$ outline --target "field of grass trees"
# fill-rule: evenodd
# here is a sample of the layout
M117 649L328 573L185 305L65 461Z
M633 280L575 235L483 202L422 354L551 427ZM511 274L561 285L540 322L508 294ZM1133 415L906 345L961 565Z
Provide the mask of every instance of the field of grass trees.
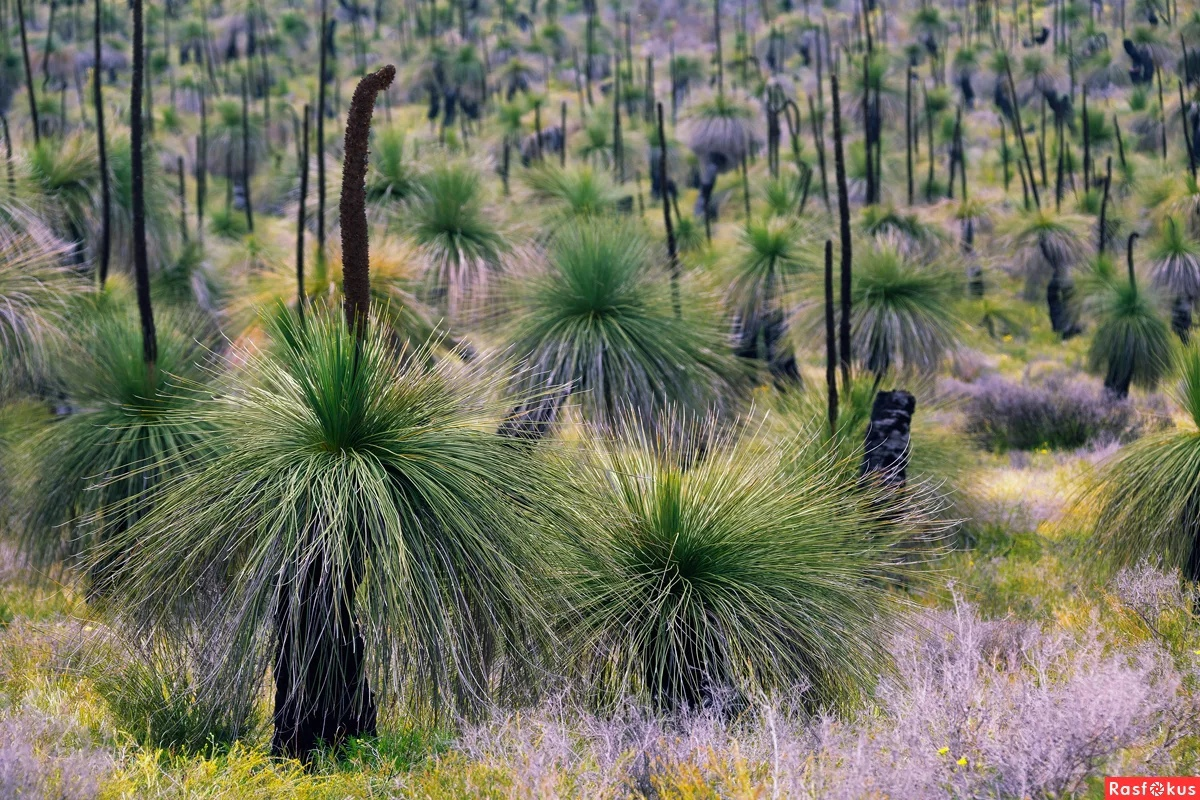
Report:
M1104 775L1200 775L1200 332L1200 4L1173 0L0 0L0 798L91 798L743 798L1104 798Z

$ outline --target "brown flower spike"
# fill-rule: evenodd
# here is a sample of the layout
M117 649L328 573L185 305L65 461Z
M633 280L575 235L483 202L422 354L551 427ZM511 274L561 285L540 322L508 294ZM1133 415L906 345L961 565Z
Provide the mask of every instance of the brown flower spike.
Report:
M377 94L390 86L397 74L394 66L389 65L361 79L354 92L348 115L344 141L344 158L342 188L339 208L342 243L343 273L343 289L347 324L360 340L365 337L370 301L368 227L366 212L366 193L365 182L369 153L368 145L371 121Z

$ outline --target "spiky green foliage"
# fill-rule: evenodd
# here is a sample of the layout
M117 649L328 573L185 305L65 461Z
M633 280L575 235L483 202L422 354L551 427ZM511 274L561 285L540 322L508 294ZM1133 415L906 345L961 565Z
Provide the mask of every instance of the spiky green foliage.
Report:
M863 208L861 218L861 228L866 234L891 244L906 255L933 255L946 238L937 227L922 220L915 214L905 214L890 206L871 205Z
M64 139L44 139L29 150L26 169L32 195L30 199L42 211L45 221L61 236L71 242L82 240L91 227L96 196L99 190L100 171L94 137L76 135Z
M421 171L416 160L406 153L406 132L402 127L392 126L384 128L378 132L372 144L372 156L366 186L368 201L376 203L401 202L415 196L421 189Z
M1150 256L1151 262L1151 278L1155 285L1168 290L1175 294L1194 299L1200 297L1200 245L1189 235L1184 227L1176 224L1173 218L1168 218L1161 227L1159 236L1152 246Z
M613 212L621 194L606 172L600 172L587 165L562 169L552 165L542 165L523 174L523 179L539 202L550 205L552 220L564 221L568 219L597 217Z
M1002 224L1002 246L1011 254L1016 266L1029 277L1044 277L1055 269L1065 269L1071 267L1082 257L1084 250L1082 231L1086 229L1080 217L1057 213L1051 210L1034 210L1019 213Z
M734 167L748 154L757 136L756 125L758 114L751 106L728 95L718 94L697 104L691 109L688 124L688 144L700 159L718 159L725 169Z
M289 316L278 321L273 346L236 353L244 366L192 412L183 415L190 423L211 426L212 456L163 494L143 521L113 544L130 552L119 580L131 608L154 619L175 606L177 588L215 574L218 597L213 603L230 631L221 673L256 681L270 663L271 620L301 619L314 591L335 608L353 608L368 651L374 692L386 703L404 700L441 707L453 696L467 704L483 700L491 689L523 689L521 664L537 643L541 552L546 553L545 528L535 524L534 502L550 480L530 450L494 434L499 416L486 400L494 389L442 366L429 370L421 357L398 359L377 325L359 341L338 314L317 313L302 326ZM311 663L321 647L316 636L296 636L290 661L335 681L336 664ZM218 682L206 691L227 691Z
M7 224L0 225L0 401L16 390L27 389L46 381L50 349L65 337L69 301L85 288L79 275L63 266L62 261L69 249L44 226L23 214L24 219L20 227Z
M672 405L702 416L712 406L733 402L740 378L712 312L688 299L680 319L673 314L668 279L648 242L633 229L604 222L579 222L564 228L551 240L543 268L511 287L512 305L507 332L513 354L526 364L516 386L521 394L565 386L575 395L586 419L606 427L621 427L630 413L647 422Z
M1122 396L1127 395L1130 384L1152 389L1170 369L1172 358L1172 337L1169 326L1160 313L1154 298L1129 280L1115 281L1097 297L1098 324L1088 355L1089 367L1093 372L1103 373L1105 387Z
M799 276L811 270L811 258L801 244L802 230L794 221L773 219L758 223L752 223L740 232L738 246L731 265L732 277L727 299L736 316L736 325L749 336L756 337L761 327L770 323L772 315L778 315L791 293Z
M113 265L133 264L132 147L127 134L111 137L108 149L108 160L112 206L111 228ZM143 159L146 238L147 250L151 269L158 269L164 262L171 234L175 228L172 195L168 180L161 167L157 152L147 141ZM94 200L92 240L99 241L100 200L98 191Z
M948 350L952 348L958 337L958 322L949 309L958 289L955 275L936 264L923 265L905 257L895 247L886 244L866 252L855 264L853 297L852 338L855 356L866 368L877 375L883 375L893 368L923 372L935 371Z
M1179 352L1175 365L1179 379L1173 396L1188 419L1185 424L1148 434L1123 447L1100 468L1095 480L1081 496L1081 507L1096 511L1095 532L1088 549L1094 563L1115 566L1131 564L1143 558L1163 561L1167 567L1184 567L1196 544L1200 526L1200 346L1193 344Z
M125 297L101 297L94 307L75 316L76 340L63 365L63 383L73 412L51 423L28 444L24 480L25 509L22 530L22 547L37 567L47 569L61 556L75 557L88 548L112 539L130 527L168 478L200 457L208 446L210 429L201 421L177 413L192 406L203 392L205 351L185 322L162 319L158 327L158 361L152 370L144 363L140 326Z
M705 458L698 464L689 448L643 439L630 446L597 447L573 470L577 485L567 514L579 531L564 579L569 603L577 616L566 625L575 667L601 691L640 693L660 708L674 712L719 700L734 701L805 684L815 706L854 700L871 685L888 659L879 634L899 602L887 587L901 571L899 541L913 531L919 508L858 487L857 483L820 470L790 470L786 448L748 445L710 436Z
M606 108L602 108L589 115L578 138L581 140L577 146L577 154L580 159L595 167L607 170L611 168L613 155L612 138L613 126L611 112Z
M478 291L503 270L505 257L511 247L484 205L484 188L479 173L467 164L458 163L437 165L429 173L418 196L404 209L402 223L427 263L427 287L435 300L444 302L451 320L455 318L460 308L474 300Z
M765 182L762 192L771 216L790 217L798 213L803 194L803 184L795 175L787 174L779 177L770 179Z

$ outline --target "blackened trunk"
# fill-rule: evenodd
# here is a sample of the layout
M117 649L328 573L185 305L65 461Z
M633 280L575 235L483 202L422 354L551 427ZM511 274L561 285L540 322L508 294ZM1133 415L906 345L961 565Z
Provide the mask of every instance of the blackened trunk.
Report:
M186 199L186 189L183 156L178 156L177 161L178 193L180 208L180 227L181 239L185 245L189 239L187 222Z
M907 469L910 453L910 436L912 419L916 403L915 398L909 391L880 391L874 399L871 415L865 438L863 458L860 470L860 477L870 477L893 489L902 489L906 485Z
M836 435L838 414L838 395L836 375L837 351L833 281L833 245L831 240L825 240L824 279L825 325L826 345L826 381L829 423L831 436Z
M271 749L274 755L309 761L321 746L338 746L349 738L376 734L377 707L365 673L365 646L356 617L353 599L360 577L347 570L343 578L348 584L337 591L320 561L315 561L297 578L300 584L296 597L282 591L275 617L276 636L274 730Z
M1071 327L1069 305L1070 288L1064 270L1058 266L1053 266L1050 280L1047 286L1047 303L1052 329L1056 333L1065 336Z
M1173 331L1186 346L1190 337L1190 329L1192 325L1192 310L1193 302L1191 298L1181 294L1175 297L1172 304L1171 325Z

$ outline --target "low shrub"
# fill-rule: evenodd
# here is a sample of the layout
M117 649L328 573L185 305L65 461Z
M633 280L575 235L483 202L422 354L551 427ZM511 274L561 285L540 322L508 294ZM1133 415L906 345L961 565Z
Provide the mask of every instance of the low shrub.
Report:
M1039 384L1018 384L996 376L988 376L965 388L965 431L979 446L995 451L1051 449L1066 450L1117 440L1124 441L1137 437L1141 426L1137 411L1128 400L1119 398L1086 380L1052 375Z

